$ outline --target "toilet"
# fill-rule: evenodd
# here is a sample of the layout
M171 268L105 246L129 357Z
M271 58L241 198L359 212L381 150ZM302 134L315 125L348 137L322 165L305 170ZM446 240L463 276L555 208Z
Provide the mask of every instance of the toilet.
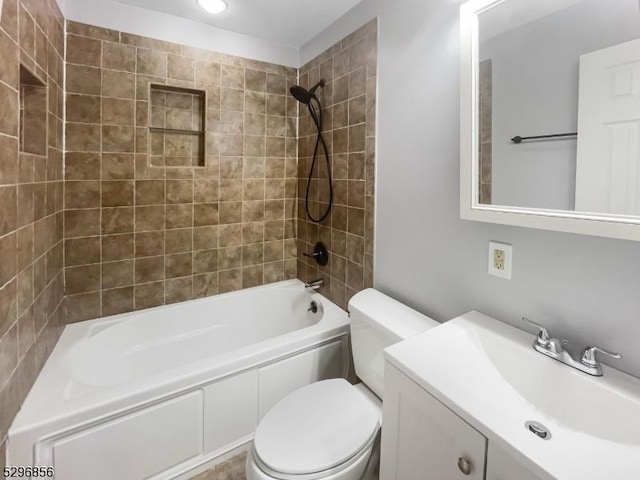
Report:
M360 480L367 470L381 430L384 364L383 349L434 327L439 323L372 289L367 289L354 296L349 304L351 323L351 340L355 370L362 383L353 385L343 379L334 379L317 382L298 389L281 400L264 416L257 428L252 448L247 458L246 480Z

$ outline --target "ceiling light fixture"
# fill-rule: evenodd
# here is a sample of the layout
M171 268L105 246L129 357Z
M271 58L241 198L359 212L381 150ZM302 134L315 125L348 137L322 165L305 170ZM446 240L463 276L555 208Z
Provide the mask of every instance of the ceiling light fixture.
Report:
M197 0L198 4L206 11L212 14L217 14L222 12L228 8L227 3L223 0Z

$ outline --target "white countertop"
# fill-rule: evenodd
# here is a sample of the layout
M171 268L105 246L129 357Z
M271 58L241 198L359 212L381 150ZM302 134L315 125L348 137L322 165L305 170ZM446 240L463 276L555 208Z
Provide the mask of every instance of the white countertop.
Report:
M623 443L604 439L607 435L616 436L618 431L607 432L608 425L625 425L626 418L619 415L640 411L640 380L604 366L604 377L592 377L537 353L531 347L535 337L477 312L471 312L389 348L384 353L388 361L514 458L543 479L578 480L640 480L640 429L634 429L640 422L640 415L628 418L630 424L620 432ZM575 408L565 408L566 421L557 420L564 417L562 400L576 394L576 386L591 392L613 392L626 409L607 408L599 394L575 403ZM538 421L550 429L552 435L550 440L542 440L525 428L526 421ZM531 391L538 392L549 408L538 409L518 391L523 385ZM603 431L603 438L579 430L583 418L594 423L593 431ZM507 368L496 368L496 360L503 353L500 363ZM503 351L494 352L503 344L509 346ZM522 374L518 380L517 373L521 370Z

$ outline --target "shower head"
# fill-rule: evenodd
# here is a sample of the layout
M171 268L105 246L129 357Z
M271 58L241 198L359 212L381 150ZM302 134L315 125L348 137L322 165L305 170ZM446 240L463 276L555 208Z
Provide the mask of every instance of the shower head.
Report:
M313 98L317 99L315 93L319 87L325 87L325 80L323 79L315 85L309 90L297 85L290 88L290 91L293 97L300 102L307 105L309 104Z

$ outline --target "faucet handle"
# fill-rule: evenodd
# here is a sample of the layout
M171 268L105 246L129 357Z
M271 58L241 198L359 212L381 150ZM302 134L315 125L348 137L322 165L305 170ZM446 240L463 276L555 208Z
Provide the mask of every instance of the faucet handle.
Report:
M614 353L607 351L595 346L589 346L582 351L581 361L583 364L591 367L595 367L599 365L599 363L596 357L596 353L600 353L608 356L615 359L619 359L622 358L622 355L618 353Z
M539 329L539 335L538 333L537 343L541 345L545 345L549 343L551 336L548 329L544 326L533 321L525 317L521 317L523 321L528 324Z

